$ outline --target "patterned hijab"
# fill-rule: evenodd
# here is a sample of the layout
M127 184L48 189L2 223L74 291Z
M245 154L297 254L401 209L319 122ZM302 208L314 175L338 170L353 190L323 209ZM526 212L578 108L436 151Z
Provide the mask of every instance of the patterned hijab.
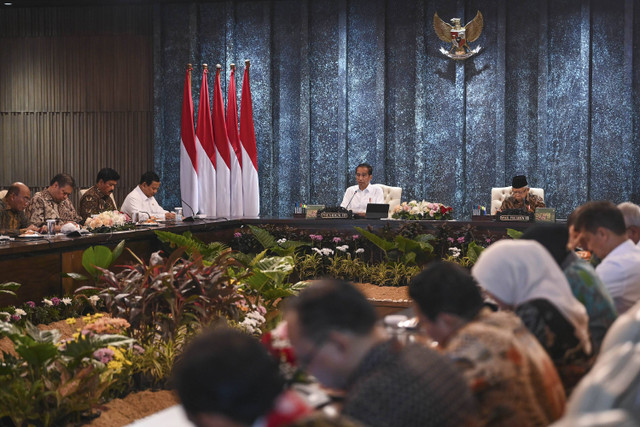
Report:
M566 277L547 250L539 242L528 240L500 240L483 251L472 270L472 274L478 282L482 288L506 304L516 307L521 304L536 299L545 299L552 303L574 327L576 336L580 341L588 355L591 348L588 331L588 316L585 308L573 295Z

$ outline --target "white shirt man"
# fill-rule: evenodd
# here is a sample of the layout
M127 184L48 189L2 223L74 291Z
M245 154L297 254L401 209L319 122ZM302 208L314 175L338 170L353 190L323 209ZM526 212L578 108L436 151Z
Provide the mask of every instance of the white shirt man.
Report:
M582 240L590 251L602 260L595 269L614 301L618 313L622 314L640 300L640 249L627 236L623 214L612 202L594 201L586 204L581 207L576 221L575 228L580 231Z
M372 168L369 164L364 163L357 166L356 171L356 177L357 185L349 187L346 191L340 206L351 211L358 216L363 216L366 212L367 203L384 203L384 197L382 189L376 185L370 184L372 177Z
M149 216L161 219L174 219L176 215L165 210L159 205L154 196L158 191L160 184L160 179L158 175L153 172L146 172L142 177L139 185L134 188L127 196L120 210L132 218L136 212L141 215L139 220L144 220L149 218Z

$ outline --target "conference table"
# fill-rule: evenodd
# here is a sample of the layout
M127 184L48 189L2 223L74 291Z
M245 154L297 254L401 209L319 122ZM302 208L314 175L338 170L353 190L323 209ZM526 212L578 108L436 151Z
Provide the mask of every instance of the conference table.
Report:
M21 284L17 297L9 295L0 295L0 307L22 303L28 301L41 301L44 297L59 296L72 293L80 284L72 279L63 277L63 273L85 273L82 264L82 253L88 248L95 245L104 245L113 249L121 240L126 240L126 246L140 258L148 260L150 255L164 246L155 233L156 229L179 233L190 231L196 237L206 243L217 241L228 243L232 241L234 234L249 224L260 227L264 226L287 227L310 233L356 233L355 226L376 231L383 228L398 229L408 222L401 220L377 220L357 219L353 220L288 218L233 218L231 219L199 219L189 222L171 222L159 224L155 227L142 226L132 230L85 235L78 237L69 237L64 235L46 236L38 239L16 238L12 241L0 244L0 283L9 282L16 282ZM492 221L490 216L470 221L413 221L428 229L436 229L442 227L459 228L471 226L484 232L504 236L507 228L522 230L527 228L531 223L512 222L507 223ZM123 265L133 261L131 254L126 250L116 264Z

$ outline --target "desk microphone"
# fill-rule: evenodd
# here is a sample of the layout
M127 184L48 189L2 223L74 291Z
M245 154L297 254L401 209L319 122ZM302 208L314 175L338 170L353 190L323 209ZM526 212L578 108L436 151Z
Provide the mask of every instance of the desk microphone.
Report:
M194 216L196 213L190 205L185 200L181 199L181 202L189 208L192 214L192 215L185 217L183 216L182 222L193 222L194 220Z
M349 201L349 202L345 208L346 209L348 210L348 208L351 202L357 193L358 191L358 190L357 188L354 192L354 193Z

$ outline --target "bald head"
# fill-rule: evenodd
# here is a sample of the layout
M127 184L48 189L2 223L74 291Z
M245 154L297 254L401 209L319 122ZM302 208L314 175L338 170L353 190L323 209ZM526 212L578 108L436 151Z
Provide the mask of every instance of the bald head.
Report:
M27 204L30 199L31 195L30 189L23 183L19 182L14 182L9 188L6 196L6 200L11 209L15 211L23 211Z

